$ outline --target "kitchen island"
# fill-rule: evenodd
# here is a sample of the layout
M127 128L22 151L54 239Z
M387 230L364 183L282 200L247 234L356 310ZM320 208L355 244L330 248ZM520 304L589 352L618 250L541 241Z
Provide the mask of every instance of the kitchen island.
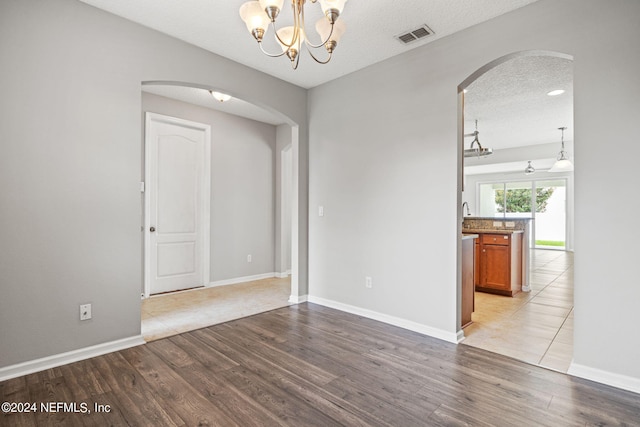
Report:
M474 284L477 291L493 293L508 296L512 296L521 291L530 292L529 269L529 242L530 218L489 218L465 217L462 230L463 234L475 234L479 236L475 241L475 251Z

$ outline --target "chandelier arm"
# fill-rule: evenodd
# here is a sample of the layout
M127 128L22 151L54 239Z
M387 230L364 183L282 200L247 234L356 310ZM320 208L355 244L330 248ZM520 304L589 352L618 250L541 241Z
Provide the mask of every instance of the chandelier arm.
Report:
M327 38L318 45L313 44L308 41L308 37L305 37L304 41L306 46L309 47L316 49L325 46L330 39L333 34L334 28L334 23L331 23L331 30ZM304 31L305 20L304 15L304 6L301 10L301 27ZM320 63L323 64L325 63L317 61ZM306 36L306 31L305 30L305 34Z
M279 43L288 48L288 49L293 47L296 41L297 37L292 37L292 39L291 44L285 42L281 39L277 33L275 25L275 21L271 23L274 31L275 36ZM286 53L286 51L282 53ZM276 56L280 56L282 55L278 55Z
M315 49L323 47L331 40L331 37L333 33L334 28L334 24L331 24L331 30L326 40L324 40L321 44L315 45L309 42L308 41L306 37L305 40L305 45L308 47L314 48Z
M299 5L299 9L294 9L295 13L294 18L294 35L292 38L292 43L296 42L299 52L302 44L301 41L301 37L303 34L306 38L306 34L304 30L304 5Z
M301 56L299 52L295 59L295 61L292 61L292 68L293 70L297 70L299 64L300 56Z
M277 54L273 54L266 51L263 46L261 42L259 44L258 42L261 51L266 55L270 57L280 57L286 54L287 52L287 51Z
M307 51L309 54L314 60L315 61L320 64L326 64L330 61L332 57L332 53L329 53L329 55L326 61L322 61L317 58L316 57L312 52L311 50L307 50Z

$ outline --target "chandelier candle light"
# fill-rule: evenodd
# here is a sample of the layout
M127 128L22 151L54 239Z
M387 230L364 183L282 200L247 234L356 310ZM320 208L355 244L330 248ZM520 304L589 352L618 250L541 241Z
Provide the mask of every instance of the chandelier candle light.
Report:
M257 41L263 53L271 57L278 57L286 54L290 60L294 71L298 66L300 49L304 43L310 55L317 63L326 64L331 60L332 54L346 29L344 22L339 17L347 0L308 0L312 3L319 2L324 15L321 19L317 21L315 27L321 38L321 43L317 45L312 44L305 29L304 10L306 0L290 0L293 13L294 25L276 30L275 21L283 6L284 0L255 0L244 3L240 8L239 12L249 31ZM269 53L262 47L262 40L269 27L269 21L271 22L277 42L282 47L282 53ZM325 48L329 57L325 60L320 60L313 53L313 49Z

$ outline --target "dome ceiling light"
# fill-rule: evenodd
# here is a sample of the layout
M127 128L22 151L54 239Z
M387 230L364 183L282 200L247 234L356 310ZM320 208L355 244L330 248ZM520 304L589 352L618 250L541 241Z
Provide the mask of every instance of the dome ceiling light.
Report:
M231 98L231 96L230 95L219 92L213 91L209 91L214 98L218 101L222 103L223 102L229 101Z

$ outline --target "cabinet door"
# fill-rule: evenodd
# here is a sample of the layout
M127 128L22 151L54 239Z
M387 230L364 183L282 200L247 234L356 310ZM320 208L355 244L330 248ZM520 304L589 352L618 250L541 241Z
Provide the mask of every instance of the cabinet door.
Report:
M482 245L484 258L484 286L497 289L506 290L510 290L510 247L501 245Z

